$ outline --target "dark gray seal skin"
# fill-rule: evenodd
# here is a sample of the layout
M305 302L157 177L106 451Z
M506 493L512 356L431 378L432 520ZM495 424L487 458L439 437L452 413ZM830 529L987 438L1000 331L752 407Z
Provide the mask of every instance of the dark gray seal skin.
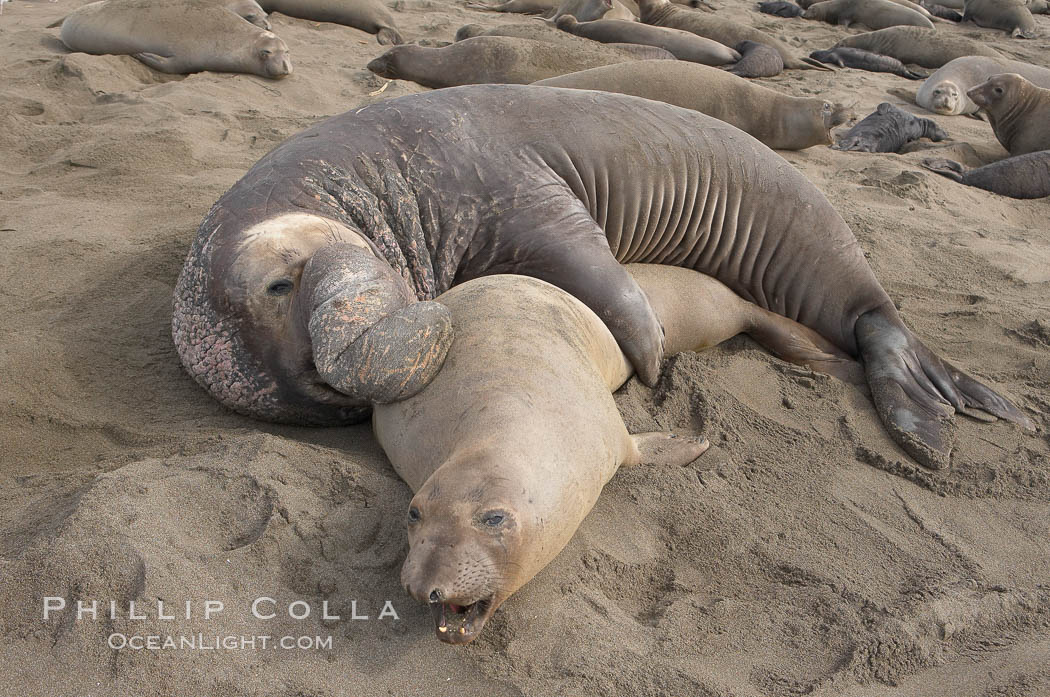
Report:
M811 52L810 57L821 62L841 67L858 69L874 72L884 72L893 74L913 80L925 79L927 75L916 73L906 68L900 61L895 58L878 54L863 49L844 47L835 47L831 49Z
M792 18L801 16L804 12L804 9L795 3L783 1L777 1L773 2L762 2L758 4L759 11L763 13L786 18Z
M940 68L956 58L971 56L983 56L1002 59L1002 54L980 42L928 28L905 26L897 26L847 37L837 42L834 47L846 47L862 49L895 58L905 64L913 64L932 69Z
M683 30L716 41L734 49L743 41L752 41L770 46L779 53L786 69L810 69L827 70L831 69L807 58L799 59L787 44L757 29L703 12L673 4L667 0L639 0L640 20L646 24Z
M1016 156L1050 149L1050 89L1040 88L1017 74L1007 73L993 76L983 83L968 91L966 96L988 115L989 122L997 139L1012 156Z
M930 158L922 160L922 166L928 169L960 183L1016 199L1036 199L1050 196L1050 150L1046 150L1004 159L982 167L968 170L957 162L942 158Z
M260 0L260 4L269 12L278 12L287 16L319 22L325 22L346 25L376 35L377 41L381 45L400 44L404 41L397 27L392 12L379 0Z
M929 18L909 8L887 0L826 0L811 5L803 14L803 18L846 26L861 24L874 30L906 25L933 29L933 25Z
M904 145L926 137L935 143L948 138L948 133L931 120L914 116L889 103L885 102L878 105L876 111L866 117L842 135L832 148L837 150L867 152L898 152Z
M481 85L415 94L362 107L319 123L276 147L220 198L202 223L176 287L172 321L174 342L187 371L226 406L271 420L330 423L360 418L367 403L407 399L433 379L450 344L448 314L431 300L454 284L496 272L529 275L556 285L579 299L606 323L643 383L654 384L663 353L663 331L647 297L620 263L654 263L691 268L716 278L745 300L813 329L847 356L861 358L877 412L896 441L923 465L943 468L949 460L954 438L952 411L976 408L1031 428L1031 422L1008 401L939 358L908 329L868 265L850 229L822 194L786 161L742 131L698 112L624 95L533 86ZM329 230L297 242L295 226L275 222L292 215L324 220Z
M738 61L741 57L738 52L717 42L684 31L648 25L633 21L603 19L582 23L572 16L562 16L556 22L557 28L574 35L603 43L632 43L657 47L669 51L676 59L712 66L718 66Z
M1031 12L1022 0L966 0L963 21L971 21L979 26L983 27L1003 30L1009 34L1011 38L1035 39L1039 34Z
M595 42L590 46L583 47L498 36L478 36L438 48L407 44L394 47L367 64L367 69L387 79L410 80L427 87L440 88L472 84L527 84L547 78L599 66L652 57L633 54ZM674 58L670 54L654 47L645 47L658 58Z
M736 46L736 50L741 54L741 59L733 65L725 69L726 71L743 78L771 77L779 74L783 71L785 66L781 55L773 48L767 45L753 41L744 41Z

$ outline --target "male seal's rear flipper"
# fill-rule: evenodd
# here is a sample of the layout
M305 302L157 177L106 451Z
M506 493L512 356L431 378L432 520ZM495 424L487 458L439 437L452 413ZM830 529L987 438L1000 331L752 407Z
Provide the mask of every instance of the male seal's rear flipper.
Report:
M942 469L948 465L955 438L952 408L967 414L971 406L1029 429L1035 428L1032 422L1007 400L940 358L919 341L891 311L876 309L857 319L855 334L875 405L882 421L896 441L921 464L932 469Z
M683 466L698 458L709 448L710 444L706 437L693 435L681 435L671 432L649 432L630 435L637 452L624 462L624 466L641 464L650 465Z
M928 158L921 161L921 165L925 168L954 180L961 183L964 169L960 163L944 158Z

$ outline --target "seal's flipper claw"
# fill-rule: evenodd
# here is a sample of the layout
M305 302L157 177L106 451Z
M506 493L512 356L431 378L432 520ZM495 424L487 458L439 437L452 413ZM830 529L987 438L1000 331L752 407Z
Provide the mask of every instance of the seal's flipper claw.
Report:
M396 29L385 27L380 29L376 34L377 42L382 45L399 45L404 43L403 37L401 35Z
M949 410L944 407L932 409L912 399L897 379L890 377L877 377L868 365L869 384L873 401L880 418L894 440L911 456L922 465L935 470L944 469L949 465L951 451L955 441L955 427Z
M650 432L632 435L631 438L637 451L636 456L624 464L630 465L637 464L677 466L684 466L702 455L710 446L708 439L702 436L688 435L680 435L670 432Z

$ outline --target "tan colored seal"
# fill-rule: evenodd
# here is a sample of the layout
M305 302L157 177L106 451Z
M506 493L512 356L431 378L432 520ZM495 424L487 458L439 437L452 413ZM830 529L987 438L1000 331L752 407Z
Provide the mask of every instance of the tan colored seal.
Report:
M1021 155L1050 149L1050 89L1043 89L1033 84L1020 75L1007 73L994 76L985 82L967 92L968 97L988 114L989 121L997 139L1013 156Z
M825 0L811 5L801 17L845 26L860 24L875 30L896 26L914 26L932 29L933 24L928 17L912 9L888 0Z
M906 64L914 64L927 68L939 68L957 58L969 56L985 56L997 58L1003 57L999 52L980 42L957 35L922 27L904 26L897 26L847 37L837 42L834 47L857 48L892 57Z
M963 21L971 21L980 26L988 28L1000 29L1007 32L1011 37L1030 39L1036 38L1039 33L1031 12L1023 0L966 0Z
M580 23L574 16L562 16L556 22L557 28L572 35L608 44L630 43L657 47L667 50L680 60L716 66L735 62L741 58L738 52L715 41L698 36L692 33L670 28L653 26L634 21L607 19Z
M401 44L403 39L395 24L393 13L379 0L261 0L260 4L269 12L278 12L288 16L320 22L336 23L356 28L375 35L379 44Z
M1020 61L981 56L970 56L952 60L929 76L920 87L914 99L918 105L932 112L946 115L973 114L980 108L966 96L967 91L984 82L994 75L1005 73L1016 73L1040 87L1050 88L1050 69Z

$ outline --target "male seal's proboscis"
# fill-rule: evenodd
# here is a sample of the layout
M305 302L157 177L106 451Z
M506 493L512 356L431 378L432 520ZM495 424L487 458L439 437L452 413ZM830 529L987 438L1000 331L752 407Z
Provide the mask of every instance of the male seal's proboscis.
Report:
M415 493L408 511L409 551L402 570L402 582L413 597L431 606L438 638L459 645L474 640L494 611L561 551L594 505L602 489L622 464L685 465L707 450L706 438L668 433L629 434L611 395L634 371L604 323L578 299L547 283L522 276L496 275L458 285L437 298L450 309L456 337L440 373L422 392L408 400L375 407L372 426L394 467ZM668 266L630 265L628 269L646 294L666 330L668 352L706 349L744 330L780 356L841 377L864 374L856 363L810 329L744 301L718 281L691 270Z
M576 296L605 322L644 383L655 384L663 354L663 331L647 297L621 264L639 262L688 267L715 277L744 299L811 328L847 355L862 359L877 411L895 440L922 464L937 468L947 466L954 441L953 411L975 408L1031 428L1029 420L1007 400L938 357L909 330L876 279L850 229L822 194L793 166L744 132L698 112L625 95L534 86L488 85L442 90L375 103L326 120L288 140L263 158L217 202L200 227L175 291L172 336L189 373L226 405L257 417L302 423L344 423L365 417L369 403L388 403L415 395L437 372L452 339L447 307L432 300L458 282L496 273L515 273L544 279Z

